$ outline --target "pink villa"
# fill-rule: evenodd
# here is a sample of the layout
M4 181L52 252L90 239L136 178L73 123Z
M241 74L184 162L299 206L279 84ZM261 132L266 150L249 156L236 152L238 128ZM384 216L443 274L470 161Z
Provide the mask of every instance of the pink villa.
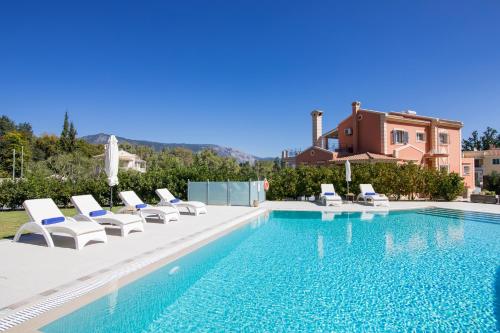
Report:
M312 146L297 154L292 157L286 149L282 154L283 159L287 165L317 165L340 164L348 160L353 163L398 163L413 162L431 168L442 169L460 174L464 178L465 186L471 190L474 186L474 158L464 158L461 149L461 130L463 126L463 122L417 115L415 111L393 112L384 112L362 109L360 102L352 102L352 113L339 123L338 127L323 133L322 124L323 111L317 110L312 111Z

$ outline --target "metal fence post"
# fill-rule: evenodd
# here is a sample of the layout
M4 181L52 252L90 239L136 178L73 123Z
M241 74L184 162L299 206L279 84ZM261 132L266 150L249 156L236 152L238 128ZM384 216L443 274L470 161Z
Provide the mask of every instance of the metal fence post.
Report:
M209 203L209 180L207 180L207 188L206 193L207 195L206 194L207 202L207 206Z
M249 182L249 206L252 207L251 196L251 180L249 180L248 184Z
M230 188L230 184L228 179L227 182L227 205L230 206L231 204Z

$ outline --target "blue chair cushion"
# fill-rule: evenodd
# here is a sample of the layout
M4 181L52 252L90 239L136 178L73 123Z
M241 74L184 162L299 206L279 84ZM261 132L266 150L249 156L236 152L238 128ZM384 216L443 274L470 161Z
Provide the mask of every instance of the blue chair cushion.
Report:
M325 192L324 195L329 196L333 196L336 194L333 192Z
M47 225L54 224L58 223L63 222L65 221L65 217L61 216L62 217L55 217L44 219L41 221L42 225Z
M176 198L171 200L170 199L170 203L177 203L181 201L180 199Z
M90 217L102 216L107 214L107 211L105 210L95 210L97 211L93 211L89 213Z
M374 192L366 192L365 195L376 195L376 193Z
M148 205L143 203L142 204L138 204L134 207L137 209L140 209L148 207L146 206Z

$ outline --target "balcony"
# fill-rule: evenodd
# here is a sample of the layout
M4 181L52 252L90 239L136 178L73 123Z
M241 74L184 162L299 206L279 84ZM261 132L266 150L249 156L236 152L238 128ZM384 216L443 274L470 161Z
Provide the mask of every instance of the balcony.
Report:
M424 154L424 157L427 158L435 158L448 157L449 155L446 149L442 148L437 148L439 149L433 149L428 152L429 153Z

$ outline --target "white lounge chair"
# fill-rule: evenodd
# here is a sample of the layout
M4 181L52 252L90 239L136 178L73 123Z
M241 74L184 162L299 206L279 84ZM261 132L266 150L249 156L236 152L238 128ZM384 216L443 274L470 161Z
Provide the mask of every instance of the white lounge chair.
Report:
M42 234L46 241L48 247L55 247L51 235L53 233L58 233L67 234L74 238L76 249L80 250L84 245L93 240L107 243L107 238L104 227L94 222L79 222L70 217L65 217L56 205L52 199L40 199L26 200L23 205L31 220L20 227L14 238L15 243L19 240L23 232L27 231Z
M110 224L120 228L122 237L126 237L131 231L144 231L144 221L140 216L129 214L115 214L112 212L102 208L92 195L80 195L71 197L71 201L79 213L74 218L78 221L90 221L102 224Z
M341 205L342 201L341 197L337 194L336 193L333 184L321 184L321 190L320 199L325 206L332 205Z
M170 191L166 188L156 189L156 193L161 200L158 206L168 206L176 208L186 208L189 213L194 213L195 217L202 213L206 214L207 212L206 206L204 203L197 201L183 201L174 197Z
M357 201L363 200L364 204L369 204L375 206L389 206L389 201L387 197L383 194L380 194L376 193L371 184L360 184L360 193L357 198Z
M164 224L172 220L176 221L180 219L180 215L178 210L174 207L160 206L152 206L144 203L137 195L134 191L125 191L119 193L120 198L124 203L126 207L119 212L130 211L139 215L143 218L144 222L146 219L146 217L155 216L162 220Z

